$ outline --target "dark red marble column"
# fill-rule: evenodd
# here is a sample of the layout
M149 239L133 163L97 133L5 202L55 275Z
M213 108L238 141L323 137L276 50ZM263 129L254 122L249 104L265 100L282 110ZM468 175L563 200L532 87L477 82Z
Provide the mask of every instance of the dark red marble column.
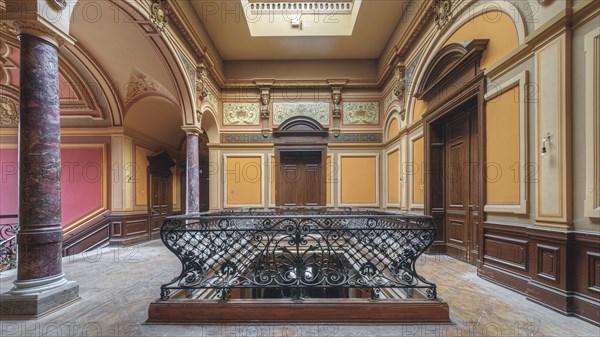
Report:
M186 200L186 207L187 213L191 213L198 212L200 208L200 190L199 181L200 177L199 164L199 131L187 131L187 160L186 164L187 172L187 185L186 189L187 193Z
M21 43L19 141L19 216L20 229L17 238L19 247L18 252L18 281L46 278L58 275L62 273L61 260L62 231L61 224L61 174L59 90L58 67L58 50L56 46L36 36L24 34L19 36Z
M21 42L19 136L19 220L20 228L17 234L18 252L17 278L12 289L8 292L0 295L0 317L35 317L79 299L79 289L76 282L66 280L62 271L61 184L60 121L58 65L58 50L52 39L43 39L27 33L23 33L18 36Z

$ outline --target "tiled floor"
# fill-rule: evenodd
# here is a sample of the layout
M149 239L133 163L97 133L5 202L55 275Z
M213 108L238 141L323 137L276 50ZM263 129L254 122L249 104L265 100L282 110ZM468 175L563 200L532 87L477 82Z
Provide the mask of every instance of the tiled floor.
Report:
M429 280L437 283L439 296L449 302L453 325L297 325L243 325L185 326L145 325L148 304L158 297L160 284L165 283L177 275L180 267L178 260L158 241L129 248L104 249L65 259L63 265L67 278L79 282L81 300L66 308L35 321L0 321L0 337L21 336L112 336L127 337L132 336L231 337L320 337L365 336L458 337L493 336L519 337L530 336L600 336L600 328L573 317L566 317L527 300L522 296L496 285L478 278L474 267L447 257L433 256L423 256L418 268L419 273ZM14 272L0 274L0 291L4 292L10 289L15 276Z

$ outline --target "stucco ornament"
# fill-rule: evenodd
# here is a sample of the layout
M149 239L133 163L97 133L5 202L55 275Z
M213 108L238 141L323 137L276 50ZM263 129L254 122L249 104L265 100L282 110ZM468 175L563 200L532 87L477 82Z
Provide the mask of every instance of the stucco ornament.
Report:
M450 18L451 6L451 0L435 0L433 7L434 15L434 19L436 24L440 29L448 22Z
M14 100L8 97L4 96L0 96L0 125L18 125L18 103Z
M169 19L168 15L170 14L169 6L167 0L153 0L151 8L151 21L161 32L165 29Z

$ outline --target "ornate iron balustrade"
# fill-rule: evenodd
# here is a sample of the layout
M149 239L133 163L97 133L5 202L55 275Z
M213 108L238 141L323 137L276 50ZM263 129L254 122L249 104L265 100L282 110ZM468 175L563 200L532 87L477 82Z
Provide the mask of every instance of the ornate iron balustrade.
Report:
M306 289L359 288L369 291L373 299L378 298L383 290L395 288L409 293L418 288L427 299L437 299L436 286L418 274L415 269L417 258L432 244L435 237L435 226L431 217L407 214L365 210L316 208L309 209L285 208L233 210L170 217L166 219L161 229L162 242L181 260L182 268L180 275L161 287L161 300L169 300L176 290L185 290L189 293L199 289L212 290L218 299L227 300L233 288L275 289L295 300L301 300Z
M10 270L16 268L17 264L17 243L16 236L19 227L18 222L13 223L11 220L9 223L4 224L0 224L0 272ZM0 215L0 222L4 219L17 219L18 215Z

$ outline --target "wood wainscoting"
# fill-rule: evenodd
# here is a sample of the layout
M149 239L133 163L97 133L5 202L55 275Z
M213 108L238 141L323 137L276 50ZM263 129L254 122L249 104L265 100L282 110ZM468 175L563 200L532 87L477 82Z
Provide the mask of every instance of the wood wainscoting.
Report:
M500 224L485 222L483 226L483 257L477 273L483 278L511 289L523 294L529 299L566 315L574 315L595 324L600 324L600 233L541 228L533 226Z

